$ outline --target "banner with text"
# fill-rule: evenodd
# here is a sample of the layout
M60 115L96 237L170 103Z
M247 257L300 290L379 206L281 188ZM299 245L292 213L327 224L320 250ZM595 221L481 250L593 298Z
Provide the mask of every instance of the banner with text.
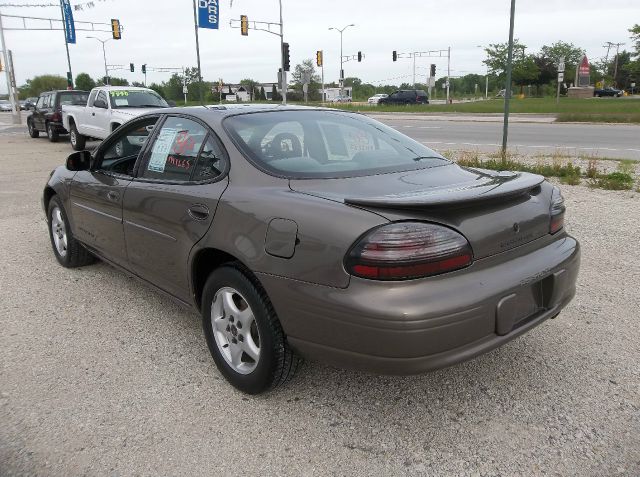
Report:
M219 21L219 4L218 0L198 0L198 26L201 28L218 29Z
M68 43L76 44L76 37L72 9L70 4L70 0L62 0L63 10L63 19L65 27L66 37L67 44Z

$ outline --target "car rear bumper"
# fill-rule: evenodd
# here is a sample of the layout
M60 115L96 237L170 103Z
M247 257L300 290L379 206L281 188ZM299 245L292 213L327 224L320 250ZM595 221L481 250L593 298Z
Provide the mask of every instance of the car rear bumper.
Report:
M349 287L344 289L330 288L263 274L258 274L278 314L290 344L304 356L338 366L386 374L418 374L467 360L504 344L557 314L573 298L580 260L580 247L576 240L566 234L542 246L539 240L502 254L477 261L466 269L432 278L402 282L381 282L352 278Z
M65 128L62 122L56 122L50 121L49 123L51 124L55 131L59 133L60 134L68 134L68 132Z

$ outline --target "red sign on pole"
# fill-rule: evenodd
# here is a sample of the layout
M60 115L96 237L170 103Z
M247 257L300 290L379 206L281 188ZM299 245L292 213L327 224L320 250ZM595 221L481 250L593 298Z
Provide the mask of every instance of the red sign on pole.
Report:
M580 75L589 75L590 71L590 68L588 60L586 56L584 56L581 62L580 67L580 72L579 70Z

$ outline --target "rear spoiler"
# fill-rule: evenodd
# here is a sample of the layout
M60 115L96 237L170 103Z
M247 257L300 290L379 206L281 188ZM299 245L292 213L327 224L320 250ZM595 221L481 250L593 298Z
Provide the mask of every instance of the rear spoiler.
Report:
M543 176L527 173L521 173L503 172L487 174L488 171L474 169L474 172L480 172L486 174L474 182L425 190L418 190L404 193L370 197L348 197L344 199L344 203L359 206L390 208L418 208L448 206L463 206L491 200L502 199L524 195L537 187L545 180Z

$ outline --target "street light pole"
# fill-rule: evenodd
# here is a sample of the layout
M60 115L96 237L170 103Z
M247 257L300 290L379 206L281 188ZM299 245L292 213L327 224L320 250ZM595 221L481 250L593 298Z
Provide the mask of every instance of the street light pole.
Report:
M486 65L485 84L485 99L488 99L488 81L489 67L490 66ZM477 45L478 48L485 48L481 45Z
M110 81L107 64L106 55L105 44L106 42L111 40L111 38L109 38L105 40L103 40L99 38L91 36L88 36L85 38L90 39L94 39L98 41L102 44L105 75L105 80L107 85L109 85Z
M284 43L283 28L282 0L279 0L280 29L281 51L281 76L282 104L285 105L287 104L287 83L285 67Z
M340 90L340 97L342 98L344 95L344 83L343 60L343 33L347 28L355 26L355 24L349 24L341 29L333 27L330 27L329 30L337 30L340 34L340 72L339 76Z

